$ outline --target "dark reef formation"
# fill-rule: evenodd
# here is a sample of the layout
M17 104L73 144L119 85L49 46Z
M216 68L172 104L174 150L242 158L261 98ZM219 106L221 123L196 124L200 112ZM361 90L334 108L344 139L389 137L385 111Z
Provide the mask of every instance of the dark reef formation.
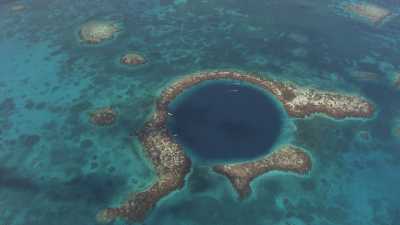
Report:
M90 121L94 124L100 126L106 126L114 124L114 121L115 123L117 117L117 113L110 107L104 107L106 108L101 108L94 111L89 114L90 116Z
M372 105L367 101L359 97L299 87L295 85L265 79L249 74L228 71L206 72L184 77L164 90L157 102L153 116L138 133L138 137L144 148L145 155L151 162L156 172L158 179L144 191L136 193L120 207L105 209L98 214L98 221L107 222L121 216L132 221L142 221L159 200L170 193L183 187L185 176L190 172L191 161L185 154L182 148L169 133L167 128L168 106L176 97L186 89L205 81L224 79L243 81L257 86L269 92L281 102L289 115L293 117L303 118L314 113L321 113L334 118L357 117L371 117L374 111ZM289 171L300 174L304 174L311 169L311 159L305 152L294 146L287 146L270 154L259 160L240 164L220 165L214 167L215 171L227 176L242 197L247 196L250 192L249 182L256 177L271 170Z

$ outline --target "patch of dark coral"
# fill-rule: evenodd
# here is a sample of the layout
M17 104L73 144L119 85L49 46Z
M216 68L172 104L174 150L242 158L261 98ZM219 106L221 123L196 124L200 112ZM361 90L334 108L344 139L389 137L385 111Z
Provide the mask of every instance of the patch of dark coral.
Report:
M33 148L38 142L39 144L40 139L41 139L39 135L35 134L24 134L19 136L19 142L25 147L29 149Z
M0 186L3 188L9 188L15 190L20 190L32 192L36 192L40 189L39 188L29 177L25 177L18 174L17 173L15 168L12 168L0 167Z
M1 102L0 105L0 114L2 117L6 117L11 115L15 110L16 109L16 105L14 99L12 98L7 98Z
M30 99L28 99L27 101L26 99L25 106L24 107L29 110L33 109L35 105L34 101Z
M93 146L93 141L89 139L85 139L81 141L80 144L80 148L85 149L87 149Z

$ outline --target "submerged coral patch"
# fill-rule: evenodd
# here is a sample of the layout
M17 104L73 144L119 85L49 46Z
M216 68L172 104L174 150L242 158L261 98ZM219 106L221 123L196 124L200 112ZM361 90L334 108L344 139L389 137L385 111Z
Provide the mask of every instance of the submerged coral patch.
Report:
M96 110L92 112L90 112L90 121L94 124L100 126L105 126L114 124L114 123L116 120L117 114L115 110L114 110L110 107L105 107Z
M81 26L79 34L82 41L83 41L90 44L98 44L106 40L113 38L120 29L119 25L117 23L110 21L89 21Z
M392 133L395 138L399 138L400 140L400 119L398 119L394 121L392 129Z
M379 5L371 3L365 2L359 1L361 2L347 2L343 3L341 7L344 12L348 14L351 18L355 18L366 22L373 25L381 25L386 22L393 14L393 12L389 9Z
M17 3L13 5L12 4L11 9L12 11L17 12L26 10L27 6L25 4L19 3Z
M379 76L377 73L366 71L358 71L358 70L350 73L350 76L355 79L361 81L375 81L379 80L380 77Z
M136 65L145 64L146 62L146 60L143 55L133 52L131 52L126 54L121 58L120 62L123 64L128 65Z
M400 72L397 72L394 80L394 84L395 88L398 88L396 89L400 90Z
M400 138L400 125L396 126L398 127L394 127L394 131L393 129L394 134L396 137Z

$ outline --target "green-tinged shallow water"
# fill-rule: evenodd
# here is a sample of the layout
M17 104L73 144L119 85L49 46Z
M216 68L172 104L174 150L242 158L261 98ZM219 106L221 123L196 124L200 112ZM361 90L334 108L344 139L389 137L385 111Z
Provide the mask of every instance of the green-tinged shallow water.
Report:
M224 0L118 0L114 1L96 0L89 1L65 0L0 1L0 225L96 225L96 213L108 206L117 206L125 200L129 193L145 189L155 178L151 165L143 157L142 150L134 135L151 115L157 97L164 88L184 75L204 70L232 69L257 73L262 76L327 90L363 96L373 102L377 112L371 120L356 119L334 120L318 115L305 119L286 118L278 144L290 143L305 149L312 155L314 165L310 174L303 176L273 172L256 179L252 184L253 192L249 199L240 201L227 179L214 173L205 165L195 163L184 188L162 199L142 224L152 225L400 225L400 134L395 132L400 126L400 89L395 87L396 73L400 73L400 15L400 3L395 0L368 1L391 10L394 15L381 26L374 26L344 11L342 5L349 0L312 1L308 0L266 0L262 1ZM81 43L78 36L80 25L92 20L116 21L122 29L113 39L97 46ZM109 127L96 127L90 123L88 113L103 106L112 106L118 113L116 124ZM123 66L119 64L120 57L131 50L145 55L147 63L139 66ZM11 10L16 3L26 5L24 10ZM109 223L114 225L131 224L123 219Z

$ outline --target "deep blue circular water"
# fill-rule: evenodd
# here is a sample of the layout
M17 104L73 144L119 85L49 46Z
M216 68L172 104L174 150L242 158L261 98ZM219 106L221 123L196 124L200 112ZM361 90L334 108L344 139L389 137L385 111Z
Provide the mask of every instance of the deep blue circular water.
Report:
M201 84L186 91L176 98L169 107L170 116L168 120L168 126L170 131L181 145L192 154L204 160L236 160L253 158L268 153L280 134L282 126L282 120L281 111L274 100L268 94L257 88L231 81L210 81L205 84Z

